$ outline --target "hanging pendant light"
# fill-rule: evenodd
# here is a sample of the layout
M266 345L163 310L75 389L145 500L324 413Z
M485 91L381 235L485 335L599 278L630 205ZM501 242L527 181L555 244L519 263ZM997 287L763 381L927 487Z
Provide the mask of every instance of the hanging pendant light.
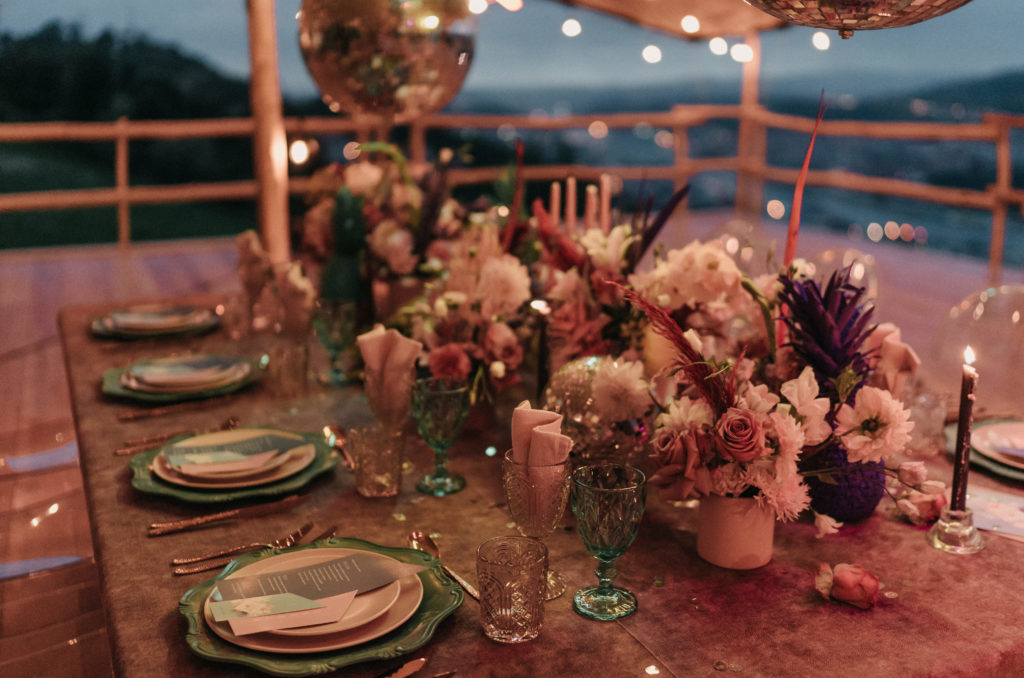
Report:
M850 38L855 30L864 30L903 27L924 21L942 15L967 4L971 0L744 0L750 5L784 21L810 27L837 30L842 38Z

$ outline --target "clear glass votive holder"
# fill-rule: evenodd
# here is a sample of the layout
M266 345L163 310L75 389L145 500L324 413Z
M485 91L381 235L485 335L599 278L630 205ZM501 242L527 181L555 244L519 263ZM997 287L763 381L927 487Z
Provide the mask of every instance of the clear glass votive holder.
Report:
M502 536L489 539L480 544L477 550L477 568L481 621L484 633L490 639L503 643L517 643L531 640L539 635L543 622L548 556L547 547L538 540L521 536Z
M972 554L984 549L984 544L980 532L973 524L973 513L969 507L962 510L954 510L947 507L941 510L940 516L930 529L928 533L928 539L932 546L946 552L958 554Z
M377 424L351 428L347 432L347 449L353 463L356 490L362 497L373 498L395 496L400 491L404 450L404 437L401 429Z

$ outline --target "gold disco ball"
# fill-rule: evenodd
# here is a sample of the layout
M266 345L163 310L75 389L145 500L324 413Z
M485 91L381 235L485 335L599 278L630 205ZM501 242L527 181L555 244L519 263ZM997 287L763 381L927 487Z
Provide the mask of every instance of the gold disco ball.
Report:
M334 112L380 123L402 123L439 110L451 100L461 87L472 62L477 21L468 9L466 0L303 0L297 16L300 48L306 65L326 104Z
M855 30L864 30L903 27L924 21L941 15L967 4L969 0L752 0L744 0L750 5L787 22L817 28L838 30L841 37L850 38Z

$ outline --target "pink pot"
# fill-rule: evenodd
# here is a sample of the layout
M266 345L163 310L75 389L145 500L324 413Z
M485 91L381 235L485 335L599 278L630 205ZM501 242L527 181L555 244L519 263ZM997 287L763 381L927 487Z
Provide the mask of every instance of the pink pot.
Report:
M775 515L771 509L759 506L754 498L740 498L711 495L701 499L698 514L697 545L698 555L712 564L729 569L745 570L763 566L771 560L774 537Z

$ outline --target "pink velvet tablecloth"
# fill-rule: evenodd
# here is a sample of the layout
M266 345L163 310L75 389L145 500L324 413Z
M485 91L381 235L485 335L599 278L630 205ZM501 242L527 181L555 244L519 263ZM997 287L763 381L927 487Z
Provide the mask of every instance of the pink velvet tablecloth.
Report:
M617 563L619 584L637 593L639 612L614 623L588 620L573 612L571 591L594 582L595 560L587 555L567 513L562 525L547 541L551 562L566 578L571 592L546 604L544 626L539 639L517 646L500 645L483 638L476 601L468 598L419 653L430 657L422 676L453 669L459 678L526 676L715 676L1004 676L1024 674L1024 592L1024 543L988 535L986 548L975 556L955 556L932 549L923 530L890 517L886 499L869 519L821 540L807 521L777 526L772 562L754 571L727 571L704 562L695 554L695 507L665 504L652 494L636 542ZM450 468L468 478L467 489L445 498L420 496L414 489L415 478L430 467L430 451L410 432L407 448L413 466L397 498L369 500L355 494L351 474L341 467L308 486L309 500L280 514L157 538L146 537L149 522L196 516L220 507L187 504L139 493L129 485L128 459L111 453L123 440L153 432L214 426L233 414L247 424L316 432L325 424L351 424L368 416L364 397L357 389L312 389L304 396L284 400L266 383L192 411L123 424L116 414L144 406L108 399L98 390L102 371L140 358L188 350L240 351L255 348L229 340L222 332L180 340L113 343L92 338L88 321L109 307L83 306L62 309L60 322L97 558L99 564L116 673L121 676L259 676L251 669L209 662L192 654L185 642L185 622L177 610L179 597L202 577L173 577L168 564L172 557L283 534L308 519L320 526L337 523L340 536L359 537L385 545L402 546L411 529L437 533L446 564L475 582L475 547L487 537L512 533L500 484L500 457L484 454L490 444L503 451L508 445L508 419L501 407L492 421L467 432L452 450ZM812 586L818 563L860 562L880 577L884 588L879 604L869 612L822 599ZM401 658L348 667L338 675L371 677L402 664ZM970 483L1021 494L1021 486L973 472ZM943 457L928 462L940 479L952 473Z

